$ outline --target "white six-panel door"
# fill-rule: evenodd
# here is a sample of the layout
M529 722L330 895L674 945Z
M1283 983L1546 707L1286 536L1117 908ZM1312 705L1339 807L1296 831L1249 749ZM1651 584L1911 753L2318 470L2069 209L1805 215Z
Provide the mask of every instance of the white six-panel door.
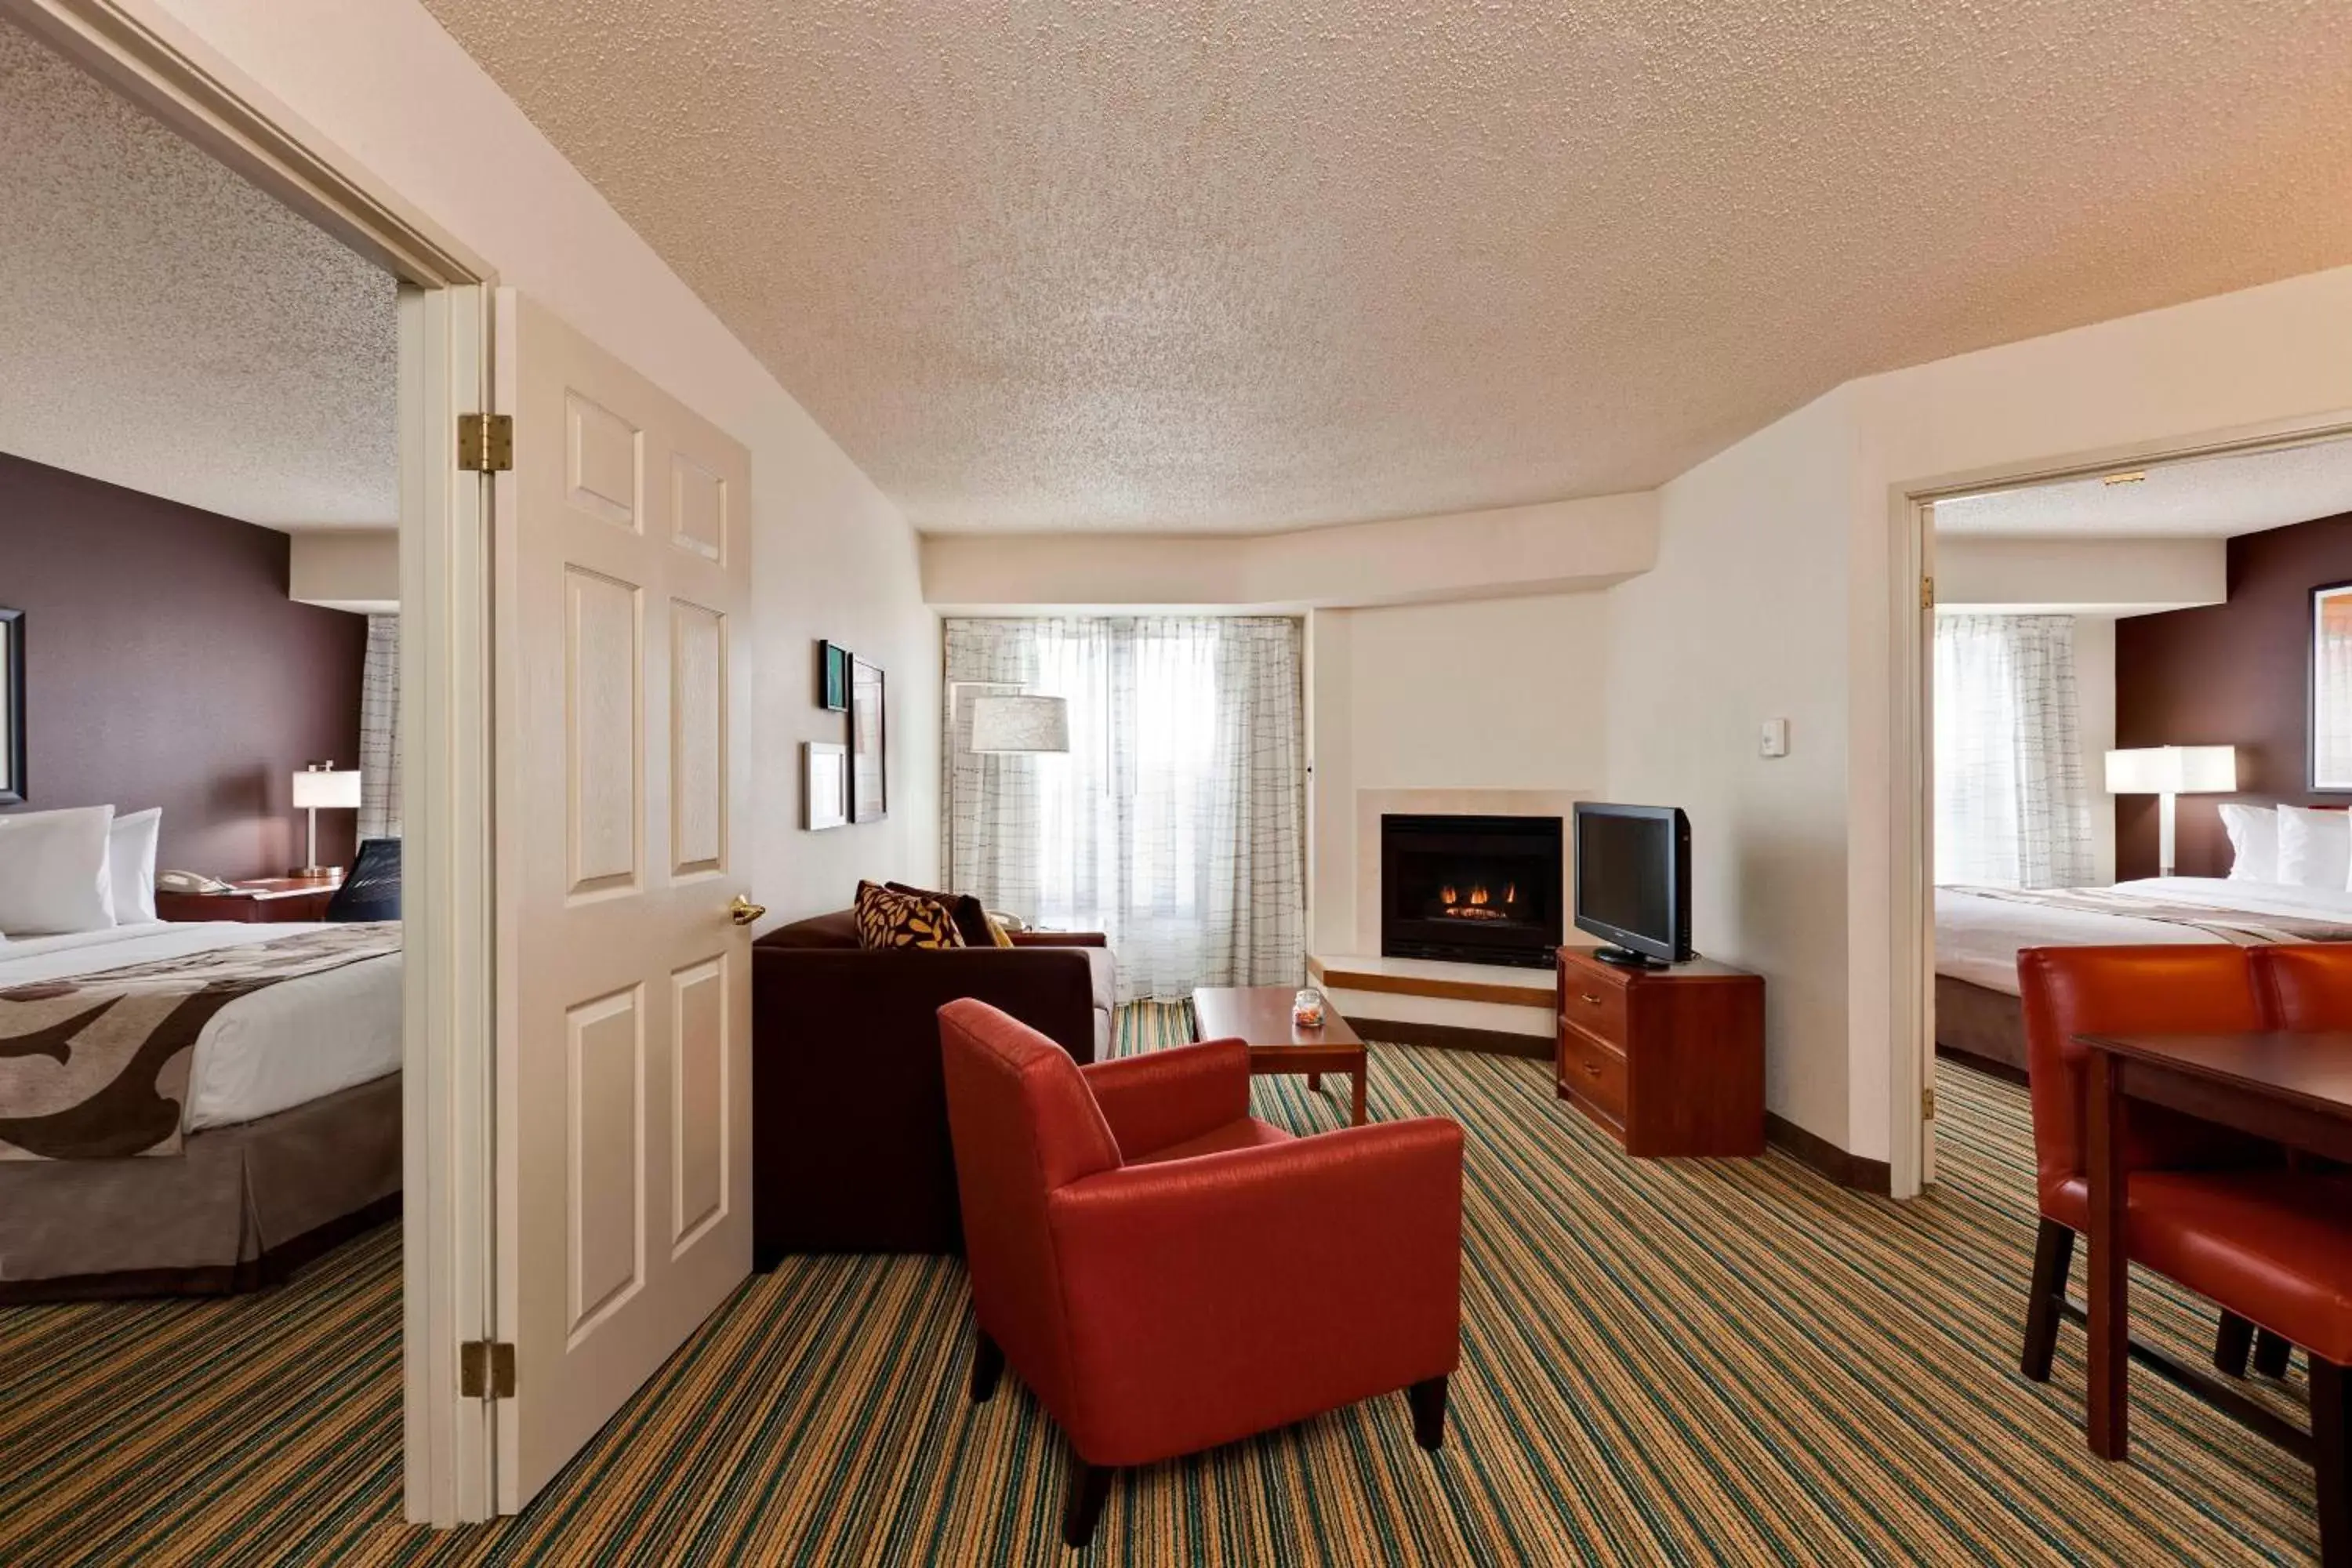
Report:
M749 457L740 446L532 302L502 289L497 297L496 406L514 416L513 468L498 479L499 1068L497 1271L500 1335L515 1345L515 1394L498 1404L499 1509L519 1510L748 1274L750 1260L750 931L730 919L730 904L748 892Z

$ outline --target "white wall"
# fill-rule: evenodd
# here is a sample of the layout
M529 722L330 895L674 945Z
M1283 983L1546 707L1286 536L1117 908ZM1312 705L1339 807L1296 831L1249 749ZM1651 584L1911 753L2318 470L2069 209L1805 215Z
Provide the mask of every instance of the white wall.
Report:
M1252 536L1095 534L932 536L921 545L925 592L929 602L948 614L1065 613L1110 607L1244 609L1287 613L1307 608L1431 602L1599 589L1647 568L1654 558L1657 512L1654 493L1637 493Z
M289 597L298 602L362 614L394 614L399 608L398 530L394 529L337 529L294 531L289 538Z
M1453 604L1316 611L1309 617L1310 835L1310 943L1321 954L1363 951L1358 900L1363 847L1355 802L1362 792L1404 790L1599 793L1605 776L1608 737L1603 684L1608 651L1609 595L1592 592Z
M1894 839L1894 761L1899 745L1893 683L1898 626L1908 629L1917 599L1895 545L1911 518L1904 496L1974 482L2131 460L2255 436L2352 421L2352 268L2314 275L1853 382L1748 438L1664 487L1658 568L1612 591L1610 793L1681 805L1693 811L1697 944L1765 973L1769 987L1768 1092L1771 1109L1860 1155L1885 1160L1892 1149L1895 868L1909 851ZM1776 763L1754 758L1752 726L1778 712L1796 718L1794 755Z
M1607 656L1608 595L1590 593L1470 603L1349 611L1352 626L1351 752L1354 778L1360 787L1596 787L1601 783L1607 741L1602 685Z
M1937 534L1935 543L1934 572L1937 608L1984 614L2140 614L2223 603L2228 594L2225 539L2081 540L1991 538Z
M1607 726L1608 795L1625 802L1682 806L1692 823L1693 943L1702 953L1760 972L1767 979L1767 1097L1769 1109L1842 1147L1852 1148L1846 966L1847 710L1842 674L1847 637L1846 532L1849 411L1840 391L1758 433L1664 487L1658 567L1611 592ZM1757 731L1771 717L1790 720L1790 755L1761 758Z
M308 0L295 23L280 0L158 0L197 37L498 269L500 282L525 291L740 440L751 451L757 626L754 895L772 909L771 921L846 904L859 875L932 881L938 866L938 622L921 600L916 538L898 510L415 0ZM820 637L839 641L884 666L889 677L889 819L813 836L799 829L798 743L841 736L841 718L814 710L814 645Z

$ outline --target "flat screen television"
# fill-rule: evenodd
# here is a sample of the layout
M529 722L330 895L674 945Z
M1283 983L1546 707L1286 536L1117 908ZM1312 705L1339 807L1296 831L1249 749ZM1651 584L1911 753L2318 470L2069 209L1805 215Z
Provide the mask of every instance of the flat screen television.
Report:
M1633 967L1659 966L1691 960L1690 913L1689 825L1680 808L1577 802L1573 809L1574 926L1604 941L1596 957Z

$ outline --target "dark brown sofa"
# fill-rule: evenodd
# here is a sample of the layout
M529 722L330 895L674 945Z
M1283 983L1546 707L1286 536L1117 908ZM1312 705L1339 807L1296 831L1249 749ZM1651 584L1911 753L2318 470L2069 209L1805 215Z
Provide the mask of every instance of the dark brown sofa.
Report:
M1013 949L869 950L859 947L849 910L788 924L758 940L752 951L755 1266L769 1270L786 1254L806 1252L953 1252L961 1249L961 1224L946 1111L937 1009L966 996L992 1005L1049 1037L1083 1064L1107 1053L1114 984L1109 952L1097 933L1023 933Z

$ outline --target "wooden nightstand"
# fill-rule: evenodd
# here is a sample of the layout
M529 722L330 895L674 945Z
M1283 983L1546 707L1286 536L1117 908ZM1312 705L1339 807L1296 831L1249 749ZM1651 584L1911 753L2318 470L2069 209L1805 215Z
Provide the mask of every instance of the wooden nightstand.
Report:
M228 921L250 923L314 922L321 921L341 879L327 879L289 878L256 879L234 883L229 892L210 894L180 893L159 889L156 893L156 912L163 921L182 922Z

